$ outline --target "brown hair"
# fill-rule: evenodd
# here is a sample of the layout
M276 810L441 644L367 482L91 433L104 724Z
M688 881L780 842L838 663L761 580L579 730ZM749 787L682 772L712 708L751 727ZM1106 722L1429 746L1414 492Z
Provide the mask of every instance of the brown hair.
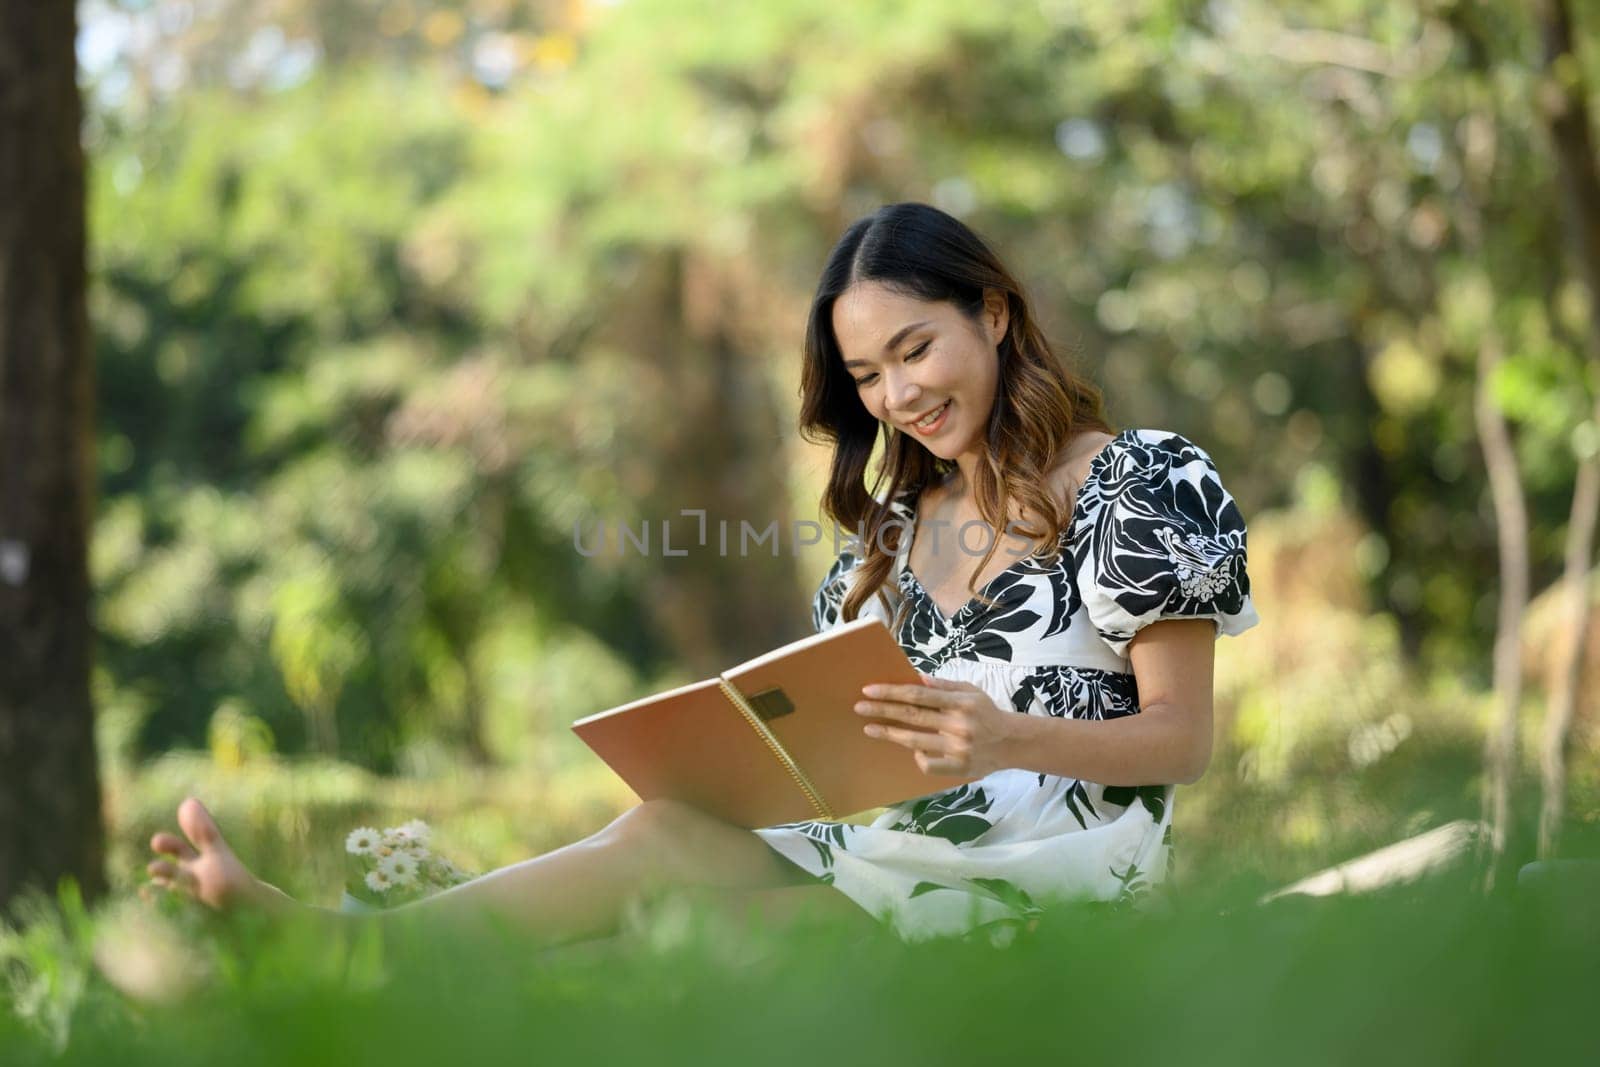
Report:
M1008 301L1009 326L998 346L999 376L975 491L980 515L996 532L1007 528L1004 503L1014 501L1042 520L1043 528L1015 525L1011 529L1031 538L1046 538L1040 553L1052 558L1071 515L1049 493L1045 476L1070 439L1084 429L1110 432L1099 389L1060 366L1031 314L1021 286L982 239L958 219L926 204L890 204L851 225L829 254L809 313L802 365L800 431L807 441L833 445L832 463L822 503L825 513L846 530L862 532L864 558L840 616L849 621L888 577L904 529L888 506L903 493L915 494L954 466L884 424L885 454L869 488L866 483L867 466L881 428L858 396L832 328L833 303L854 284L871 281L924 301L949 301L976 324L981 321L985 289L999 290ZM968 584L976 597L976 579L1000 545L996 535Z

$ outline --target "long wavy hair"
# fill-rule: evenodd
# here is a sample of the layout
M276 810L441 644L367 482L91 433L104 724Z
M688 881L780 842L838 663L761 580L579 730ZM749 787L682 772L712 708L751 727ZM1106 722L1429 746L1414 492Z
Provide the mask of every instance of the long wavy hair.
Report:
M951 303L980 328L986 290L999 290L1008 301L1009 329L998 345L999 381L985 436L982 461L974 488L979 512L992 531L1007 529L1006 504L1019 503L1040 525L1012 525L1011 530L1045 543L1035 552L1052 559L1072 514L1050 494L1046 476L1070 439L1083 430L1110 432L1100 389L1060 365L1032 315L1021 285L979 235L949 214L921 203L887 205L851 225L830 252L809 312L802 364L800 430L805 440L832 445L832 463L822 502L823 512L846 530L861 531L864 556L842 606L842 619L853 620L868 597L883 587L907 529L889 507L902 494L916 495L955 466L869 414L846 367L832 324L833 305L852 285L871 281L913 298ZM999 547L997 535L969 580L969 592L978 597L977 578ZM867 467L880 433L884 442L884 456L868 486Z

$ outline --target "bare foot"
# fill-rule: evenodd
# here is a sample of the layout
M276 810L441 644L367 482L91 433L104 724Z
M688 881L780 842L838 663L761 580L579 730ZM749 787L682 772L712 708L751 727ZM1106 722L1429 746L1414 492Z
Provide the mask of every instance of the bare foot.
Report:
M234 854L224 840L212 816L196 798L189 797L180 804L177 813L178 822L187 840L166 832L155 833L150 843L155 854L168 858L154 860L147 865L147 872L157 885L183 892L216 910L230 910L240 906L278 909L293 903L285 894L255 877Z

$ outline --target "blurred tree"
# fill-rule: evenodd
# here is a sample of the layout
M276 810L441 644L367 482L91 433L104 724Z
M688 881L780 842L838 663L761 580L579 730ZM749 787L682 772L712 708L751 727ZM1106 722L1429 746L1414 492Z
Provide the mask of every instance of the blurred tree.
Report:
M74 4L0 1L0 908L28 886L53 891L59 878L70 875L91 895L103 889L103 834L89 685L91 649L87 547L91 517L92 382L86 304L84 157L80 142L81 104L76 80Z
M1504 338L1493 311L1501 304L1501 287L1515 284L1494 269L1485 232L1485 205L1492 202L1496 168L1500 165L1498 129L1503 121L1487 83L1489 52L1476 27L1463 23L1458 29L1468 45L1468 68L1477 78L1464 80L1462 106L1468 135L1440 149L1459 177L1450 202L1461 247L1468 257L1483 265L1476 279L1490 312L1478 329L1473 397L1474 421L1487 475L1498 551L1498 606L1492 649L1492 684L1496 716L1486 732L1484 747L1484 783L1480 796L1481 823L1488 828L1487 840L1477 842L1484 855L1484 889L1493 889L1506 856L1512 825L1511 801L1517 765L1517 730L1524 692L1521 652L1530 591L1530 531L1525 486L1518 463L1516 444L1498 387L1508 363Z
M590 0L274 0L270 4L252 0L160 0L91 0L86 6L93 20L119 19L137 28L117 52L114 70L128 106L141 113L185 92L226 89L247 98L297 85L314 74L384 66L399 70L425 65L475 79L487 87L499 88L528 65L559 70L573 61L577 37L592 17Z
M1543 78L1536 99L1554 150L1560 190L1560 208L1572 261L1584 293L1589 329L1582 331L1581 353L1587 374L1575 384L1591 396L1590 432L1579 453L1579 463L1567 525L1562 582L1566 616L1558 654L1552 658L1545 726L1540 757L1542 793L1538 848L1541 859L1554 857L1565 807L1567 749L1578 696L1591 613L1590 590L1597 516L1600 512L1600 434L1600 351L1600 161L1596 158L1588 103L1589 83L1576 52L1575 23L1566 0L1542 0L1537 9L1543 48Z
M1478 356L1495 343L1504 357L1488 388L1516 446L1528 514L1530 587L1554 581L1582 443L1597 433L1578 381L1588 324L1562 261L1554 163L1537 117L1534 24L1520 8L1445 0L987 5L879 0L824 11L804 0L772 0L728 19L719 4L636 0L617 6L393 2L332 5L242 5L126 11L132 59L95 68L95 230L107 504L96 547L111 690L143 719L147 747L199 739L219 702L239 693L289 751L317 736L386 765L406 740L437 730L471 750L475 722L524 713L484 666L487 648L526 647L532 662L594 634L639 685L798 633L819 562L661 555L660 521L673 519L675 548L695 529L678 510L705 506L710 520L782 521L814 504L820 458L793 441L795 354L816 269L845 224L887 200L924 199L972 221L1018 265L1062 350L1105 384L1122 422L1177 428L1207 445L1247 511L1340 501L1363 520L1354 555L1375 606L1396 618L1407 655L1481 686L1491 678L1497 563L1493 501L1477 457ZM581 559L571 545L575 520L650 525L653 551ZM1478 237L1467 239L1466 159L1496 160L1472 196ZM521 722L559 722L569 707L525 714Z
M790 527L777 409L730 268L697 243L690 225L663 235L657 217L576 219L566 201L640 169L650 148L623 136L559 163L568 120L530 114L523 129L490 127L477 139L448 92L387 122L395 92L422 92L408 81L353 75L298 90L258 123L205 96L174 106L186 118L126 142L110 130L102 189L137 176L106 221L99 250L108 444L102 460L121 535L101 555L109 660L118 677L137 673L149 691L142 734L151 748L202 734L210 711L240 690L288 749L342 750L387 765L400 743L439 728L482 759L483 693L475 651L508 612L595 631L649 675L672 658L678 670L709 671L795 635L805 624L790 557L773 539L739 559L740 525ZM696 534L685 507L706 509L711 543L687 558L665 558L661 523L671 521L677 551ZM592 563L573 550L574 521L608 525L611 550ZM649 530L647 554L617 550L617 526ZM279 153L281 129L302 122L315 131ZM165 253L148 258L143 225L160 227ZM717 556L717 522L733 526L731 559Z
M1486 737L1482 820L1489 828L1486 888L1494 889L1499 865L1506 854L1512 819L1510 804L1517 759L1517 733L1523 694L1521 657L1522 627L1529 600L1529 537L1527 507L1514 444L1493 388L1506 358L1497 332L1487 327L1480 340L1475 413L1491 490L1499 552L1499 607L1492 654L1492 681L1498 713Z

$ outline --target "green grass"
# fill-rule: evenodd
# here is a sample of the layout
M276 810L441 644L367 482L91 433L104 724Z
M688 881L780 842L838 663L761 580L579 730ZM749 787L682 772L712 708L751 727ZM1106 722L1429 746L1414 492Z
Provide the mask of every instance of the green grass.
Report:
M1011 1058L1238 1064L1600 1062L1600 1028L1590 1018L1600 980L1600 890L1559 901L1515 885L1514 869L1533 839L1538 802L1535 775L1521 768L1509 871L1486 897L1469 865L1372 898L1256 902L1262 894L1325 866L1478 811L1481 744L1476 724L1456 707L1415 706L1416 733L1391 756L1357 768L1348 756L1349 721L1282 714L1265 741L1221 743L1208 776L1177 794L1177 873L1166 909L1136 915L1087 906L1049 908L1039 926L1000 946L986 936L912 946L858 929L747 930L685 904L651 911L624 936L588 950L550 953L507 930L453 931L364 923L330 937L326 928L218 920L172 899L154 911L133 901L148 838L188 792L207 799L239 853L257 872L313 903L332 904L344 874L341 841L351 826L427 818L442 853L477 870L531 856L603 826L625 802L608 776L557 765L388 780L340 763L274 760L229 767L199 754L177 754L108 776L113 899L91 911L70 894L29 903L0 935L0 1064L276 1064L681 1063L989 1063ZM1591 760L1574 759L1564 855L1600 858L1600 783ZM129 984L185 992L165 1004L126 996Z
M1291 899L1266 906L1215 897L1184 899L1162 914L1115 913L1099 907L1058 907L1002 948L983 937L914 945L823 925L785 933L740 930L705 913L580 954L547 954L503 930L468 933L366 924L337 939L314 927L216 922L186 911L165 919L210 969L208 983L180 1003L151 1007L123 998L92 972L83 973L59 1053L47 1022L0 1011L3 1062L179 1065L551 1063L988 1063L1012 1057L1181 1063L1594 1062L1600 1043L1591 1015L1600 980L1600 913L1589 899L1556 900L1507 887L1489 898L1475 892L1464 867L1421 885L1369 898ZM80 915L39 942L66 970L85 966L93 921Z

